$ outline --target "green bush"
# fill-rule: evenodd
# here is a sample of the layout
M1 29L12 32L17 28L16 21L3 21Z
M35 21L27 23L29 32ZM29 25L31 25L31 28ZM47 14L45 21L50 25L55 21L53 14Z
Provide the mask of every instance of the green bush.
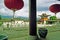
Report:
M3 23L4 22L0 22L0 27Z
M57 17L55 16L51 16L50 19L52 21L49 21L50 24L55 23L57 19Z
M51 15L50 20L56 20L58 18L56 16L52 16Z
M0 21L2 18L0 14L0 16Z

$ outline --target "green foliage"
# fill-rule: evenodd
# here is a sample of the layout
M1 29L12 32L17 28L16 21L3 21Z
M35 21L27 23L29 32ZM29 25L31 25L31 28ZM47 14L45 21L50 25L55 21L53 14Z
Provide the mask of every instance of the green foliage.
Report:
M0 21L2 18L0 14L0 16Z
M50 20L56 20L58 18L56 16L52 16L51 15Z
M52 16L51 15L50 20L51 21L47 22L51 24L56 22L57 18L56 16Z
M0 22L0 27L3 23L4 22Z

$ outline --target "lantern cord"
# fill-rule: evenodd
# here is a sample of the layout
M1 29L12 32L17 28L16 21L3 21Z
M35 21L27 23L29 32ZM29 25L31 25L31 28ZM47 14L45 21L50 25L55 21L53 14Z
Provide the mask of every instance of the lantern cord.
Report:
M17 10L13 10L13 21L15 25L15 18L14 20L15 16L15 11Z
M15 12L16 10L13 10L13 18L14 20Z
M13 11L13 18L14 20L15 12L15 11Z
M56 12L55 15L56 17Z

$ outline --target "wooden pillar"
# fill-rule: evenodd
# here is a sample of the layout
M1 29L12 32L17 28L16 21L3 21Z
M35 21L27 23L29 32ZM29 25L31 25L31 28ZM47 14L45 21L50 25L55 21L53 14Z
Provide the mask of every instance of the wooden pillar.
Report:
M29 34L31 38L29 39L34 40L36 39L37 32L36 21L36 0L29 0L30 4L29 2L30 7L29 5L30 13L30 17L29 15L30 19L30 32L29 30L30 33Z

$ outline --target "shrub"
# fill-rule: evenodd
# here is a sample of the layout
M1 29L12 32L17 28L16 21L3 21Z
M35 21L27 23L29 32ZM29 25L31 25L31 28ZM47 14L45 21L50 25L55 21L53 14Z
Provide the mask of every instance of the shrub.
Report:
M0 22L0 27L3 23L4 22Z

